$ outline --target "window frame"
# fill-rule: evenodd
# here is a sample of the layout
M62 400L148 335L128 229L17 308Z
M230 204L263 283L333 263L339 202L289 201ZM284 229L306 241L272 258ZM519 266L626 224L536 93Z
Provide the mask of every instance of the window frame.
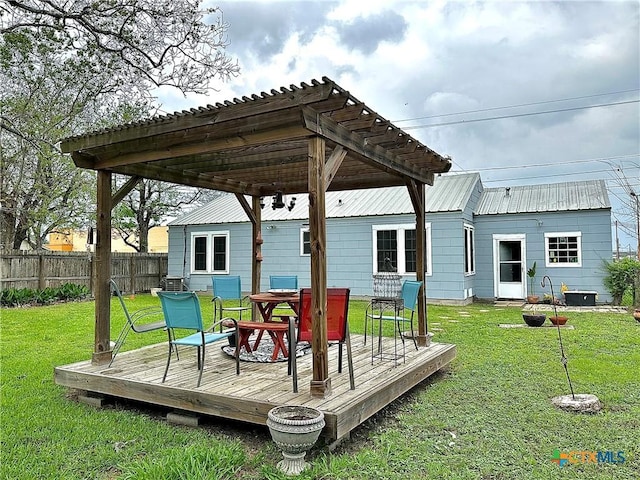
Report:
M578 268L582 267L582 232L544 232L545 246L545 266L551 268L560 268L564 267L573 268ZM576 237L577 262L552 262L550 253L550 239L558 239L563 237L567 237L567 242L569 237Z
M192 274L229 274L230 270L230 231L209 231L207 232L191 232L190 270ZM225 266L224 270L214 270L214 256L213 247L215 238L224 238L225 242ZM195 266L196 255L195 248L196 238L206 238L206 258L205 260L206 270L196 270Z
M397 273L401 275L414 275L418 272L405 272L406 260L405 230L416 230L416 225L412 223L406 224L380 224L372 225L372 268L373 274L378 274L377 261L378 250L377 247L377 231L396 231L397 251ZM431 227L431 223L425 223L425 238L426 248L425 255L426 263L425 276L431 276L433 267L432 262Z
M310 227L305 225L300 228L300 256L303 257L309 257L311 254L310 237L309 228ZM304 240L305 233L309 235L309 241L305 243L305 238ZM305 252L305 244L309 245L309 252Z
M475 236L475 229L474 225L463 223L464 241L464 276L471 276L476 274L476 259Z

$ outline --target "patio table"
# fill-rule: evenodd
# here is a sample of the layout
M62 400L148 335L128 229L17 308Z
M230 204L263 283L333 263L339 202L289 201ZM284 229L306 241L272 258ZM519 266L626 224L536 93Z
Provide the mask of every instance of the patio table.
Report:
M297 317L299 308L299 293L296 291L289 292L277 293L263 292L250 295L249 299L256 304L262 317L263 322L238 322L238 327L240 332L239 345L244 348L249 352L256 350L260 343L263 333L266 331L272 339L274 344L274 351L272 355L272 360L275 361L280 351L282 351L285 358L288 358L289 350L285 344L284 337L285 333L290 335L295 333L289 332L290 324L290 316L286 315L277 315L283 319L288 321L273 321L273 312L276 306L287 303ZM259 332L252 347L249 342L249 337L257 330Z

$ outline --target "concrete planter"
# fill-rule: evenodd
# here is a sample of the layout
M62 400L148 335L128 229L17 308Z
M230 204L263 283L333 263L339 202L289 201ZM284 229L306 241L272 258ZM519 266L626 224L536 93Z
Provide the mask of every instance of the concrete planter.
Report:
M306 453L316 442L325 424L323 411L309 407L308 406L281 406L271 409L268 413L267 425L273 440L282 451L284 459L278 463L278 468L288 475L299 475L307 465L304 459Z

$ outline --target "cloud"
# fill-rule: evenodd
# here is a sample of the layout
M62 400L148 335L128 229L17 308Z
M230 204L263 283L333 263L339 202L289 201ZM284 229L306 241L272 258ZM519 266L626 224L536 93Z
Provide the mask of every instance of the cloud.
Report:
M622 156L617 162L633 188L640 191L640 113L637 103L477 122L462 121L634 100L638 100L640 84L640 5L637 1L550 2L546 1L516 2L491 1L479 2L349 0L345 1L224 2L219 4L230 27L228 52L239 60L242 76L222 85L207 97L191 96L185 99L163 93L163 103L187 108L317 79L327 75L382 116L394 121L399 127L420 126L407 132L438 152L452 156L457 169L480 170L484 182L505 181L515 184L594 178L606 178L614 194L627 195L617 189L611 166L601 161L578 165L572 161ZM481 170L516 165L523 167L519 170ZM459 121L456 125L433 127L428 124ZM553 166L530 168L525 166L551 162ZM462 115L446 115L470 110L484 110ZM529 104L516 108L493 108Z

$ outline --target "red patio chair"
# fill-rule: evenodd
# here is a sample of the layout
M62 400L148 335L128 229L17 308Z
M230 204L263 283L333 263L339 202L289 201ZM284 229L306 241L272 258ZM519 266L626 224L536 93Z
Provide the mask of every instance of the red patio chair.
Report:
M327 306L326 310L327 324L327 339L329 343L337 342L339 346L338 359L338 373L342 373L342 346L346 343L351 390L355 389L352 356L348 322L348 313L350 288L327 288ZM290 363L293 379L293 390L297 393L297 368L295 355L297 342L312 342L312 316L311 311L312 301L310 288L302 288L300 292L300 304L297 336L290 349Z

